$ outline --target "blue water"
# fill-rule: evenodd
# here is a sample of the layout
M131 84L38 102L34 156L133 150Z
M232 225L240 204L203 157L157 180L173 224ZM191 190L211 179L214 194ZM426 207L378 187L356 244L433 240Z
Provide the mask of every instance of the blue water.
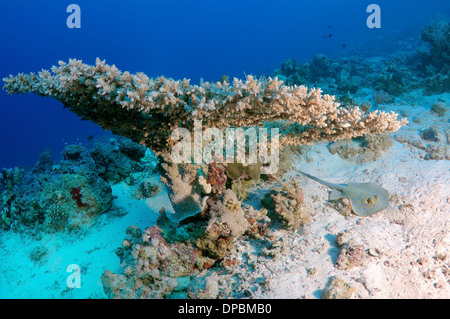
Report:
M164 76L176 79L189 78L194 85L204 81L218 81L222 75L243 78L248 74L272 76L287 58L310 63L315 55L323 54L343 65L354 67L358 61L377 61L374 66L381 66L395 54L406 60L419 55L406 55L405 48L415 53L429 51L429 45L421 40L422 28L438 20L450 20L450 0L147 0L32 0L8 1L0 0L0 79L20 73L38 72L73 58L93 65L97 57L124 71L145 73L150 77ZM124 273L116 249L123 246L127 227L134 225L143 229L156 224L162 206L169 212L172 208L167 188L160 186L158 195L142 195L152 184L142 185L149 178L159 181L156 158L148 152L136 161L128 155L140 154L136 147L91 122L82 120L55 99L41 97L34 94L8 95L0 88L0 223L0 298L108 298L100 278L108 269L115 273ZM433 114L429 106L438 101L448 109L450 87L430 95L386 94L395 101L379 106L372 94L381 89L362 85L357 98L366 98L382 110L393 110L410 119L409 131L414 133L419 141L425 140L445 149L444 133L432 127L449 124L441 115ZM83 211L89 197L97 204L108 194L109 204L91 226L78 228L75 222L61 231L41 231L44 221L67 212L76 189L84 196L76 207L72 202L72 217ZM391 167L380 173L373 161L366 166L343 161L336 162L324 147L319 161L308 155L306 165L337 171L343 166L364 172L348 178L366 179L365 174L380 175L377 181L412 181ZM438 167L433 174L444 177L449 168L441 162L432 167L423 148L409 152L412 147L407 145L401 158L409 156L428 169ZM83 289L68 289L66 285L66 267L71 264L82 265ZM440 71L438 65L410 63L408 83L414 83L414 76L424 74L431 78ZM91 149L98 140L102 141L94 151L84 153L74 160L69 156L61 163L63 149L69 144L78 144ZM81 7L81 29L71 29L66 26L67 8L73 2ZM366 21L369 14L366 10L371 2L381 7L381 28L368 28ZM46 149L52 153L55 161L44 160L15 179L13 170L1 170L14 167L31 168ZM313 80L323 81L325 91L335 89L337 80L321 75ZM409 207L407 187L404 194L395 188L395 197L402 198L404 208ZM330 254L334 265L337 257L333 244ZM344 57L361 57L346 65ZM26 226L28 211L36 215ZM438 160L449 160L437 150ZM313 296L320 298L323 290L317 290ZM362 76L370 83L372 73ZM43 247L47 250L42 257L38 254ZM433 71L419 70L425 65ZM293 299L301 296L287 295Z
M48 69L58 61L76 57L91 65L97 56L122 70L133 72L141 71L150 76L163 75L177 79L186 77L197 83L202 77L206 80L217 80L224 74L241 78L246 74L271 74L286 58L295 58L299 61L311 59L316 53L324 53L329 57L350 54L356 50L361 54L372 54L395 49L397 40L420 35L421 28L435 18L450 15L450 3L445 0L417 1L376 1L382 12L380 29L369 29L366 25L368 1L358 0L273 1L261 0L208 0L90 1L75 1L81 8L81 29L68 29L66 7L74 1L2 1L0 5L0 78L21 72L37 72L43 68ZM0 167L29 166L37 160L39 153L48 148L57 159L66 142L86 144L87 136L104 134L102 129L92 123L81 121L77 116L62 108L58 101L33 95L8 96L0 90ZM331 32L333 37L326 37Z

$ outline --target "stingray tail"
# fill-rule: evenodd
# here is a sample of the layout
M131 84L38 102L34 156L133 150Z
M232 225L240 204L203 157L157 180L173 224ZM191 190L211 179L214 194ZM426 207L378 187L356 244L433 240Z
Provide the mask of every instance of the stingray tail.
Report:
M342 185L334 184L335 183L330 183L313 176L308 174L304 172L299 170L299 172L306 176L307 177L320 183L326 186L337 189L337 190L341 190L342 189Z

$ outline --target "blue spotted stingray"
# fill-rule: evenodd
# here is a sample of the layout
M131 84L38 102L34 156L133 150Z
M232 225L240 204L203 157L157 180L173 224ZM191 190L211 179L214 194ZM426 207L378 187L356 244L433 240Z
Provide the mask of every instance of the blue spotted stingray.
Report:
M305 176L333 189L329 196L329 200L337 200L341 198L349 198L354 213L360 216L370 216L378 212L387 208L389 204L389 194L387 190L373 183L356 183L350 182L347 184L338 184L330 183L300 171Z

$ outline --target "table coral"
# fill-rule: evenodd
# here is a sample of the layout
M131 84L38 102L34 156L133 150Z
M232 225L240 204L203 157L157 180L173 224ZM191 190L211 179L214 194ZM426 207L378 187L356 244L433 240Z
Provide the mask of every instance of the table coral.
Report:
M230 82L205 82L200 85L191 85L189 80L185 79L177 81L161 77L153 79L142 73L133 74L120 71L115 65L111 66L97 58L95 65L86 65L80 60L70 59L69 64L61 61L49 71L43 70L38 73L22 74L3 79L5 83L4 88L8 94L33 92L40 95L56 98L77 115L94 122L116 134L128 137L135 141L145 145L156 152L167 150L171 147L169 140L172 131L179 126L192 129L196 120L202 120L205 126L219 128L261 126L266 122L280 121L280 129L283 133L281 144L309 144L325 140L334 140L384 132L394 132L407 122L403 119L398 122L396 114L376 111L366 114L357 107L352 109L341 108L332 95L323 94L320 89L309 89L304 86L286 86L277 78L257 79L249 74L244 81L236 78Z

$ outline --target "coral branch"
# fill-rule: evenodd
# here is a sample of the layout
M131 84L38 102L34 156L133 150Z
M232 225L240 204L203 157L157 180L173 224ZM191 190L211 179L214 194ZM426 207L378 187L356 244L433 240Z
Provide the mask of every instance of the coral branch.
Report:
M398 121L396 113L374 112L366 114L357 107L349 110L340 106L333 96L322 94L320 89L309 89L304 86L286 86L277 77L259 80L250 75L243 81L236 78L230 83L226 81L217 83L205 82L200 85L191 85L187 79L177 81L163 77L151 78L142 73L132 74L118 70L115 65L111 66L97 58L95 65L86 65L80 60L70 59L68 63L60 61L58 67L52 67L51 72L43 70L37 74L21 74L3 79L5 83L4 88L9 94L33 92L40 95L56 98L78 115L94 122L116 134L128 137L135 141L147 146L155 152L167 151L170 147L169 138L173 129L180 126L191 130L195 120L202 120L205 126L217 128L263 126L268 122L273 122L280 127L282 135L281 145L308 144L325 140L332 141L340 139L386 132L394 132L407 123L405 119Z

